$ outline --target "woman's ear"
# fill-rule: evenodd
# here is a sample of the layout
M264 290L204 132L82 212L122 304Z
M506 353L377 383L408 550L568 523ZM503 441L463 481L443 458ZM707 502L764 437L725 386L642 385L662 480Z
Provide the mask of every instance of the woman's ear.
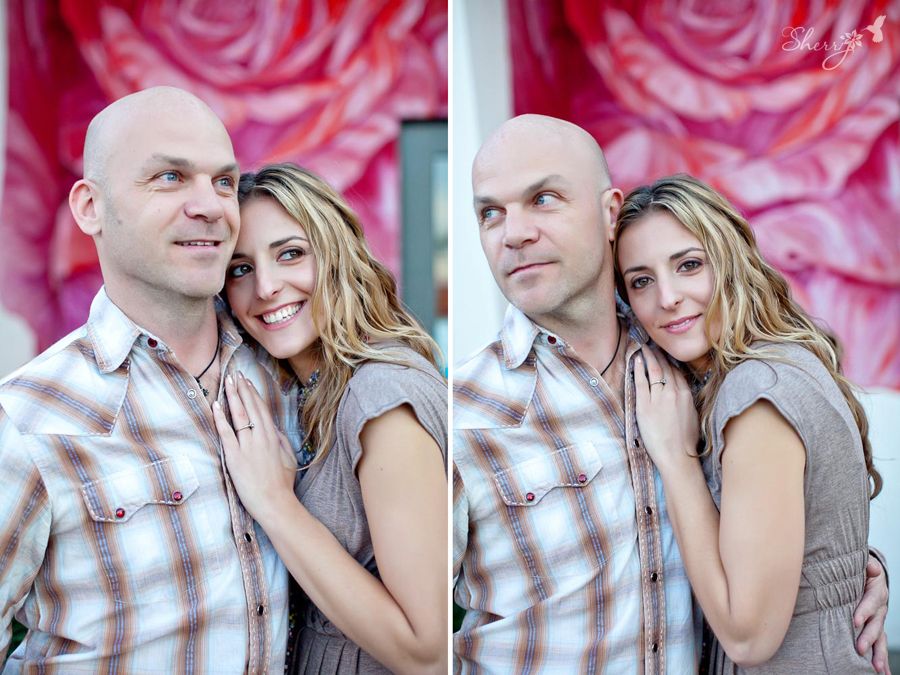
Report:
M86 234L91 237L101 234L102 224L98 211L99 186L86 179L80 179L72 187L69 194L69 206L73 216L79 228Z

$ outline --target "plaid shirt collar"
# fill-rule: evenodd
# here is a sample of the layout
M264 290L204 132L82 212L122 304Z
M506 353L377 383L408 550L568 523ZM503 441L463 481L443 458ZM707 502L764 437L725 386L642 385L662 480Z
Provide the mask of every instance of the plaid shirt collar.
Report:
M134 348L135 341L142 337L155 341L160 348L166 349L165 341L135 323L109 298L104 285L98 292L91 304L89 317L86 326L87 334L93 348L98 367L102 373L110 373L119 368ZM226 357L244 342L223 301L217 295L214 300L219 330L219 339ZM261 359L262 364L271 375L285 387L281 377L276 376L275 366Z
M519 309L510 303L505 314L503 325L500 332L500 339L502 347L504 367L508 370L514 370L521 366L533 349L535 340L542 335L552 336L561 344L565 342L561 337L535 323ZM617 315L625 319L629 335L640 347L649 342L649 336L646 331L637 320L630 306L621 299L617 292L616 297Z

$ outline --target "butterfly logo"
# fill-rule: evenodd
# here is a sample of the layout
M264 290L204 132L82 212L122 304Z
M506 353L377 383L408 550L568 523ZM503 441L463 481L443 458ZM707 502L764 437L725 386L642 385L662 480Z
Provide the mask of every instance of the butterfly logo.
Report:
M886 15L881 15L876 19L874 23L866 27L863 29L870 32L873 34L872 41L874 43L880 43L883 39L882 27L886 17Z

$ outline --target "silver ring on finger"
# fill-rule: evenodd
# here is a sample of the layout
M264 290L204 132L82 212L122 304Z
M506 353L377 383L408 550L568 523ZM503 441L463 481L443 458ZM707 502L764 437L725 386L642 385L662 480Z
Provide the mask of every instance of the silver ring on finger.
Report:
M252 421L247 424L237 429L236 428L236 432L246 429L253 429L255 426L253 422Z
M666 378L663 378L657 381L651 382L649 386L654 386L652 385L660 384L664 386L668 383L667 382Z

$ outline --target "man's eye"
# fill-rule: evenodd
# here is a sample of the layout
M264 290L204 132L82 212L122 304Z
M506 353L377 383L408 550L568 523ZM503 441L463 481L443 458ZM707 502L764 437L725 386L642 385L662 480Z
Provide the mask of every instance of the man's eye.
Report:
M547 193L541 193L536 196L535 200L535 204L541 206L553 204L556 200L555 194Z
M635 289L639 289L643 288L650 283L650 278L646 276L640 276L632 279L631 284L631 288Z
M180 178L179 174L175 171L165 171L158 175L158 178L165 182L177 182Z
M221 188L225 190L233 190L235 185L235 181L233 177L229 176L223 176L216 179L216 185Z
M482 210L480 214L480 221L483 223L498 217L501 213L500 209L493 207L487 207Z
M239 278L251 272L252 270L252 266L246 263L242 263L231 267L228 271L228 278Z

